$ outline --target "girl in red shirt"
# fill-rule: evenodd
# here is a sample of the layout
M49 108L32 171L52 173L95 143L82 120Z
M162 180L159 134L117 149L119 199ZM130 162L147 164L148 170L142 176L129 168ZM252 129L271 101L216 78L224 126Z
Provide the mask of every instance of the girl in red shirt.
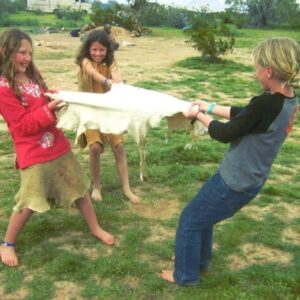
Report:
M114 245L114 236L102 229L99 225L87 190L88 185L81 168L72 151L69 143L62 131L56 128L56 117L55 112L59 107L61 100L50 101L43 95L48 89L42 77L35 66L32 59L32 40L27 34L17 29L9 29L1 34L0 39L0 113L6 122L12 137L16 154L16 166L20 171L21 183L20 188L15 198L16 205L10 219L4 240L1 243L0 249L1 261L8 266L18 266L18 260L15 250L15 244L20 231L34 212L43 212L49 209L52 202L61 206L70 206L74 202L79 209L93 235L107 245Z

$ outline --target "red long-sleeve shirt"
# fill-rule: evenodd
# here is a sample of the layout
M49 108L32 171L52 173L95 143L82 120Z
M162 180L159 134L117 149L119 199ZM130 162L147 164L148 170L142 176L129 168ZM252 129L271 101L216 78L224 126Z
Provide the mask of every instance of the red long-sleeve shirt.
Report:
M34 164L46 162L57 158L71 150L70 142L65 137L62 131L56 128L56 115L49 109L47 100L39 86L35 83L31 82L19 86L22 92L23 99L20 101L10 87L6 79L0 76L0 112L7 124L12 137L16 154L16 164L17 168L23 169Z

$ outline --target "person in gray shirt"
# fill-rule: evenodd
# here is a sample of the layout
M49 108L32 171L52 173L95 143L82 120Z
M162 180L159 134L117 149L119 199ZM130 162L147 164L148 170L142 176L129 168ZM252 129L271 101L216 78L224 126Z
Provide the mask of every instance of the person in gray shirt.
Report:
M264 184L270 172L271 167L284 141L291 129L298 107L298 100L293 89L299 86L298 76L300 68L300 46L291 38L272 38L261 43L256 47L253 53L254 62L256 66L256 76L265 92L261 95L252 98L248 105L244 107L227 107L203 101L195 101L185 114L186 118L199 121L207 127L211 138L224 143L230 143L229 149L215 175L204 184L198 193L184 209L180 217L179 223L176 234L176 249L174 270L164 270L160 275L164 280L182 285L194 285L199 284L201 274L209 269L209 265L212 254L213 228L214 224L231 217L245 205L255 198ZM228 120L226 123L214 119L209 115L215 115Z

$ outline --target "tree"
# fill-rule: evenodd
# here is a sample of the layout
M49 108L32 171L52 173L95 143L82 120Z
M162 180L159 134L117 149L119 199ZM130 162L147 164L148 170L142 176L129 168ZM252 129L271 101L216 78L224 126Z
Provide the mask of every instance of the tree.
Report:
M26 5L25 0L1 0L0 19L0 25L3 26L11 26L10 15L10 14L15 13L19 11L24 10L26 9Z
M258 27L264 27L270 25L268 24L279 22L277 23L290 22L295 19L298 14L299 10L299 5L296 0L227 0L224 2L232 7L230 7L234 12L244 13L248 13L248 19L250 24Z
M294 1L281 0L277 0L276 9L276 22L280 23L285 22L287 22L292 25L297 24L299 24L299 16L300 12L299 5L296 0Z
M148 6L149 2L148 4L147 0L127 0L128 3L133 9L138 11Z
M225 24L221 22L216 21L206 10L207 9L202 9L201 13L197 14L193 16L191 22L191 26L187 29L185 31L189 38L187 42L192 44L193 47L202 53L202 57L212 61L216 61L219 60L219 56L229 51L232 51L235 40L233 35Z
M26 2L23 0L1 0L1 9L0 13L16 13L16 12L21 10L25 10L26 6Z
M95 1L92 6L92 13L90 17L91 19L97 26L107 24L120 24L120 17L119 15L121 10L121 6L115 1L110 1L104 4L99 1Z

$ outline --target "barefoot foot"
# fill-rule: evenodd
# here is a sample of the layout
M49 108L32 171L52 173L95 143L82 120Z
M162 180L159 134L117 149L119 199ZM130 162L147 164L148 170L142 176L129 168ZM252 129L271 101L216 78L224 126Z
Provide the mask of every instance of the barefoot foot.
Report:
M175 283L175 280L173 276L173 270L163 270L161 274L160 275L161 278L171 283Z
M129 190L131 189L127 190L124 189L123 191L125 196L128 198L131 203L136 204L140 203L140 198L131 192L133 191Z
M94 236L100 240L105 244L110 246L115 244L115 237L111 234L104 230L100 228L96 231L98 232L93 233Z
M210 272L209 268L207 268L203 267L205 268L200 268L200 272L201 276L205 276L209 274ZM175 261L175 256L172 256L171 259L171 261Z
M102 199L101 190L96 188L93 188L91 195L91 198L95 201L102 201Z
M0 254L1 260L5 265L10 267L14 267L18 265L18 259L15 251L15 247L5 246L0 246Z

